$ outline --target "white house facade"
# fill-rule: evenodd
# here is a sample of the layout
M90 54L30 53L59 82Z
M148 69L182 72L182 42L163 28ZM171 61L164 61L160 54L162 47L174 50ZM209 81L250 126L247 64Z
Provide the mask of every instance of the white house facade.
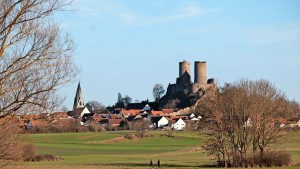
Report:
M84 108L80 114L80 117L83 117L83 115L88 114L90 114L90 111L86 108L88 107L84 107Z
M186 127L186 123L180 118L180 119L176 121L177 122L172 125L172 129L177 130L182 130Z
M157 126L158 128L168 125L169 122L167 118L163 116L158 122Z

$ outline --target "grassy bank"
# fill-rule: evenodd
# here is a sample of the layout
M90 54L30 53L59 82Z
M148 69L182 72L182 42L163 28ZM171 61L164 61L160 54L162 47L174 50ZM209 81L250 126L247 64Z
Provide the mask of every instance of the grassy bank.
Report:
M74 133L34 134L30 135L30 139L37 147L38 154L51 154L65 158L61 161L41 162L21 164L17 165L23 168L57 168L61 169L94 168L121 168L125 169L136 168L149 168L149 162L151 158L155 164L159 158L163 168L205 168L215 163L214 157L207 156L201 147L205 139L204 135L200 133L190 132L173 132L174 137L169 137L166 132L150 132L148 137L143 139L134 138L132 139L127 139L122 136L133 134L135 132L103 132L99 133ZM300 163L300 131L295 132L290 132L289 137L285 137L285 138L281 145L276 145L290 151L295 162ZM293 169L300 168L300 165L290 168Z

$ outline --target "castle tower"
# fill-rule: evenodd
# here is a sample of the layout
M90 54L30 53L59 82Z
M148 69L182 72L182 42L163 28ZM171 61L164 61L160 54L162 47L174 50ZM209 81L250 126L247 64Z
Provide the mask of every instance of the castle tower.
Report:
M202 84L206 84L207 82L207 66L206 62L204 62L196 61L195 63L194 72L195 70L194 74L195 72L194 77L194 83Z
M79 108L83 108L85 107L84 104L83 96L80 85L80 81L78 84L78 85L74 101L73 110L73 112L77 111L75 110Z
M185 60L183 62L179 62L179 77L181 77L186 71L190 76L190 63Z

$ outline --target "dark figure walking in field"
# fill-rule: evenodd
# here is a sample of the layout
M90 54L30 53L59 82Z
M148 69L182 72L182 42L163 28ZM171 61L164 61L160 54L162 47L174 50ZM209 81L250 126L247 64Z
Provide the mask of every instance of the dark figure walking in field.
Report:
M153 169L153 163L151 158L150 163L150 165L151 169Z
M157 163L158 168L160 168L160 160L158 160Z

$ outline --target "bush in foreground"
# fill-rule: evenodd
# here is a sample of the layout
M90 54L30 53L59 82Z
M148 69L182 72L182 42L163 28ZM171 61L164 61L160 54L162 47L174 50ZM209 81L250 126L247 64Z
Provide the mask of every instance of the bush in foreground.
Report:
M10 161L17 161L21 162L26 161L24 162L35 161L53 161L62 160L62 158L59 158L49 154L43 155L37 155L36 152L34 145L26 140L26 134L20 134L20 130L14 123L4 122L0 125L0 141L1 145L0 148L0 168L5 165Z
M252 166L256 164L256 166L265 167L278 167L287 166L291 166L293 162L292 161L291 156L288 152L284 151L266 151L262 157L260 154L256 154L253 159L254 159L254 164L250 165Z
M33 162L48 161L56 161L63 160L63 158L61 157L57 157L53 155L49 154L44 154L42 155L38 155L33 158L34 159L27 160L27 162Z

